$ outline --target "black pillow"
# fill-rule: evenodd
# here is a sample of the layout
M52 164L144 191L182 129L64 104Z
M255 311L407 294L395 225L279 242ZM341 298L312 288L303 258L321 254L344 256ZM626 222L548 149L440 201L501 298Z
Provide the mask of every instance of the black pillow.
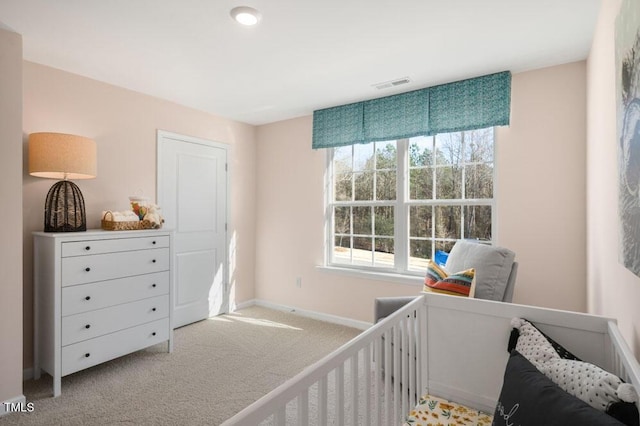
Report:
M529 426L562 426L622 426L622 423L603 412L597 410L581 400L565 392L542 373L521 354L514 350L511 354L505 372L503 385L494 416L493 426L509 426L514 425Z

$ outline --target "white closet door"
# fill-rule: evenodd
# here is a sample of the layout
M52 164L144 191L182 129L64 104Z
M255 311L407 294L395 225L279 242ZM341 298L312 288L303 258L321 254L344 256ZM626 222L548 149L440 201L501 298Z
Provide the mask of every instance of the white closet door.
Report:
M226 245L227 201L227 145L162 131L158 131L158 167L157 198L165 219L164 227L175 230L174 248L175 252L175 281L173 303L175 328L226 312L228 308L226 259L227 255Z

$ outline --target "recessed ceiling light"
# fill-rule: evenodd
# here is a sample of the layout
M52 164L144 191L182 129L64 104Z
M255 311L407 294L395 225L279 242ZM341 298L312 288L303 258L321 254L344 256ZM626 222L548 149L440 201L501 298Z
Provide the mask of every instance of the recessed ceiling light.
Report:
M261 20L261 15L259 11L253 8L246 6L240 6L232 9L230 12L231 17L239 23L243 25L251 26L256 24Z

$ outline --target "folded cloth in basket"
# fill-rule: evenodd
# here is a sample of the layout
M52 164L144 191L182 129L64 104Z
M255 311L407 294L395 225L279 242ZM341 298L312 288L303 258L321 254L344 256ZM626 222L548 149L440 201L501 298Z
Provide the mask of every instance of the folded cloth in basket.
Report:
M117 211L102 211L102 219L109 220L115 222L139 221L139 217L132 211L125 211L121 212Z
M421 397L417 406L408 415L404 424L406 426L424 426L431 425L454 426L490 426L494 418L490 415L444 399L426 394Z

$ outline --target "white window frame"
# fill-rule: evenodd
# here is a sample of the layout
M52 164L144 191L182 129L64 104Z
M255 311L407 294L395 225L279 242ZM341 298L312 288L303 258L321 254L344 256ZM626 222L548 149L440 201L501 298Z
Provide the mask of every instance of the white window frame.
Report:
M496 205L497 201L496 186L497 169L496 146L496 129L492 127L493 139L493 174L492 178L493 188L493 197L489 199L449 199L409 200L409 168L408 153L409 139L396 140L397 155L396 200L375 201L359 200L361 201L338 202L342 206L381 206L394 205L394 267L390 268L333 262L334 236L334 224L333 209L335 205L334 198L333 171L334 148L327 149L325 175L325 268L351 270L357 273L376 274L383 276L399 276L420 277L424 276L424 271L409 268L409 206L490 206L492 214L491 222L492 230L492 238L489 244L494 245L496 240L496 226L497 222ZM462 196L465 196L465 168L463 165L462 186ZM461 219L461 237L464 238L464 219ZM432 227L432 241L435 241L435 227Z

